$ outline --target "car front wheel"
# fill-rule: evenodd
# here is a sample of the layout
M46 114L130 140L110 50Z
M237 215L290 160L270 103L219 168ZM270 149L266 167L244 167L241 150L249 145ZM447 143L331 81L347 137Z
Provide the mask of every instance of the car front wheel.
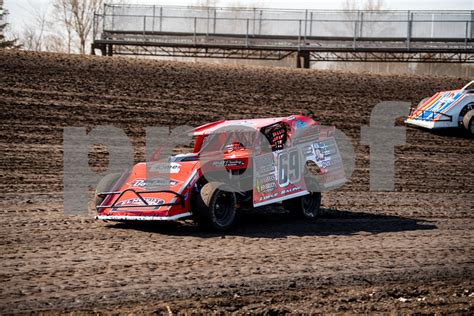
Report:
M469 134L472 136L474 135L474 110L471 110L464 115L463 120L463 125Z
M96 188L94 199L94 204L96 207L101 205L104 200L104 196L99 196L99 193L113 191L115 185L119 179L120 179L121 175L120 173L111 173L102 178L98 184Z
M196 194L193 203L193 213L199 225L205 228L221 231L229 229L232 225L234 221L236 213L236 197L233 192L229 192L223 189L223 184L218 182L209 182L203 186L199 194Z

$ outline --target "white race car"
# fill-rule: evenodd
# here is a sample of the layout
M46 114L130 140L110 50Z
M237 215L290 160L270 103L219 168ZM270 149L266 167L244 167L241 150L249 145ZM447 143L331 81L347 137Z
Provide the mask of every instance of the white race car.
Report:
M473 80L461 89L457 90L438 92L432 96L424 99L420 102L416 108L412 108L411 113L405 121L406 124L430 129L435 129L459 127L464 128L472 135L474 135L474 82Z

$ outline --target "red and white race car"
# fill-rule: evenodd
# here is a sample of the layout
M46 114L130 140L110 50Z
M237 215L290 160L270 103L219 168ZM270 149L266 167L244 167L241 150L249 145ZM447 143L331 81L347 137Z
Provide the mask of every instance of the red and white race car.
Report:
M413 108L405 123L409 125L431 129L456 128L460 127L466 129L469 134L474 135L474 81L472 81L460 89L456 90L438 92L432 96L424 99L420 102L416 108Z
M218 121L195 128L192 133L194 140L194 150L189 154L182 154L170 157L167 161L153 161L137 164L129 171L122 174L110 174L100 181L96 191L97 220L120 221L176 220L191 217L203 226L218 230L225 230L232 225L237 211L242 208L255 207L276 203L281 203L293 214L307 218L315 218L320 213L321 191L338 186L346 181L341 157L334 136L334 127L321 127L309 117L294 115L289 117L224 121Z

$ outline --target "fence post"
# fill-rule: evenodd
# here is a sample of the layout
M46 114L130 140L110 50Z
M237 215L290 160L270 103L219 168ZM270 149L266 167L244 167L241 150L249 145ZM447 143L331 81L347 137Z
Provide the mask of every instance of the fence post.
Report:
M305 13L305 18L304 33L304 44L306 44L307 27L307 21L308 11L306 8Z
M407 28L407 49L409 50L411 45L410 40L411 42L412 29L412 25L413 13L410 11L408 11L408 18L407 23L408 21Z
M213 32L215 35L216 31L216 8L214 8L213 23Z
M206 36L210 35L209 34L209 28L210 14L209 12L210 8L207 8L207 21Z
M434 37L434 33L435 19L435 14L432 14L431 17L431 28L430 37L432 38Z
M469 25L469 21L466 21L465 34L465 47L466 51L468 47L468 37Z
M362 36L363 34L363 26L364 12L360 12L360 18L359 33L359 37L364 37Z
M163 11L163 7L160 7L160 20L159 31L162 32L162 27Z
M143 34L145 37L146 33L146 15L144 15L143 24Z
M474 10L471 11L470 27L470 39L472 39L474 34Z
M155 28L155 13L156 7L157 6L153 5L153 12L152 27L152 31L154 34Z
M194 17L194 33L193 40L195 46L196 44L196 40L197 24L197 17Z
M252 31L254 37L255 35L255 31L256 15L256 8L253 9L254 14L253 15L253 29Z
M249 20L247 17L246 24L246 47L249 47Z
M262 14L263 14L262 10L260 10L259 17L259 30L258 34L261 35L262 19Z
M312 36L313 20L313 12L310 12L310 36Z
M354 30L353 45L353 49L357 48L356 47L357 32L358 26L358 20L356 20L358 19L354 20Z
M115 14L114 13L114 6L112 6L112 28L111 28L113 32L114 30L114 18Z
M297 21L299 21L299 26L298 41L298 51L301 45L301 24L302 20L301 19Z

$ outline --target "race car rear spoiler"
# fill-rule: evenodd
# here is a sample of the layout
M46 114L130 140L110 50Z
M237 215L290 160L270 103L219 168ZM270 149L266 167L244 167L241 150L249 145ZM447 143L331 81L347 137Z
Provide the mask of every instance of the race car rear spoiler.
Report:
M97 206L96 207L97 210L107 208L119 209L120 208L151 208L164 206L181 205L184 209L185 203L185 199L183 195L173 191L169 190L165 190L145 191L138 192L133 189L127 189L123 191L111 192L102 192L97 195L101 197L106 197L112 195L119 195L115 199L111 205ZM149 204L141 194L155 194L157 193L167 193L176 195L179 199L179 201L167 203L155 204ZM127 192L132 192L139 198L143 205L116 205L120 198Z

